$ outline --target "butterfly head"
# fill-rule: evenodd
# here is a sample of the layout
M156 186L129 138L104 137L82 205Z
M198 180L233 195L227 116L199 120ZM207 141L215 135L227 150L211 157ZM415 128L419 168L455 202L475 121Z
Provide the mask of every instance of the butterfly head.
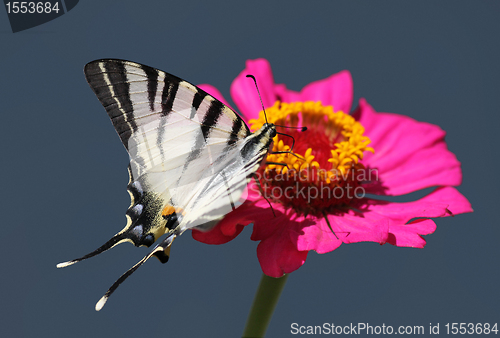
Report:
M269 130L269 134L272 140L277 134L276 127L274 124L270 123L265 123L262 127Z

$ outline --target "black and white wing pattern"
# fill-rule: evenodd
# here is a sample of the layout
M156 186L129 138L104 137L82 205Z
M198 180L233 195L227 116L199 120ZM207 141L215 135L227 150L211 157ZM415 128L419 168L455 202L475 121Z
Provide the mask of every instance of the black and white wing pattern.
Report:
M163 235L167 234L166 238L138 263L118 279L96 306L99 311L109 296L121 282L153 255L164 263L168 260L170 247L173 240L187 229L209 230L228 213L238 207L245 200L247 183L266 156L276 133L275 125L266 124L253 135L242 119L228 107L196 86L175 76L147 66L128 61L109 59L90 62L85 66L84 73L90 86L106 110L116 130L130 157L128 190L131 197L131 204L126 213L127 223L124 228L98 249L80 258L59 264L58 267L64 267L99 254L126 240L137 246L150 246Z

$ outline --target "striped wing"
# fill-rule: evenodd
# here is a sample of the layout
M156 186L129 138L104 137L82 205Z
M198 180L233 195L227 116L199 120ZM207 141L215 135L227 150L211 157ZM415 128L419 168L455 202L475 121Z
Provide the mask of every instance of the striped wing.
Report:
M265 125L264 127L244 140L236 146L236 151L228 159L220 170L207 181L197 193L196 197L191 200L188 206L188 211L184 217L180 225L182 230L196 227L201 230L207 230L211 228L211 221L220 219L225 215L239 206L246 198L245 189L250 178L260 166L262 161L267 154L272 142L274 135L275 127L271 125ZM209 222L208 226L205 222Z
M86 65L84 70L87 81L106 110L116 130L130 157L128 190L132 201L127 213L127 225L100 248L80 258L60 264L57 267L63 267L96 255L124 241L129 241L137 246L144 245L149 247L163 234L168 233L166 238L138 263L118 279L95 307L99 310L116 287L148 259L154 255L164 263L168 260L170 246L175 237L192 228L207 230L214 226L223 216L240 205L245 197L245 190L249 179L258 168L268 151L276 131L274 125L265 124L260 130L252 135L242 119L229 108L199 88L179 78L154 68L123 60L97 60Z
M122 60L96 60L86 65L84 71L87 81L106 110L116 130L130 157L128 190L131 197L131 204L126 213L127 223L124 228L98 249L80 258L59 264L59 267L67 266L105 251L126 240L137 246L150 246L164 233L176 229L177 233L202 224L205 229L210 228L206 224L212 220L200 217L201 221L183 222L184 226L179 228L182 218L202 202L209 205L210 200L203 199L202 192L213 192L215 188L210 182L216 182L219 175L231 175L241 170L233 162L241 163L238 153L245 143L253 136L242 119L225 105L197 87L170 74L144 65ZM242 184L234 184L229 190L231 198L237 198L243 193ZM230 202L226 205L227 213L233 209Z
M99 60L87 64L85 68L86 79L104 107L130 156L134 176L138 177L145 172L163 171L176 167L184 166L184 171L200 158L207 158L207 153L211 150L208 158L214 160L213 154L217 155L231 148L238 141L248 136L250 131L241 118L225 105L197 87L172 75L150 67L127 61L115 60ZM182 171L176 174L177 179L184 173Z

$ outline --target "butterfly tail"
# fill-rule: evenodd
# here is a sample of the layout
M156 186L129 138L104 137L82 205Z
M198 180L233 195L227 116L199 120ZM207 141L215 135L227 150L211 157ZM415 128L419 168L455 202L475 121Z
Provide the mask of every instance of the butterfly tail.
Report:
M97 302L95 307L96 311L100 311L107 301L111 295L118 287L122 283L143 264L150 258L153 256L157 257L162 263L166 263L168 260L170 251L170 247L177 234L171 233L159 244L147 255L143 258L131 268L118 278L108 290L102 298Z
M79 258L64 262L57 264L57 268L62 268L76 263L89 258L97 255L112 248L113 247L125 241L130 241L130 240L126 234L122 232L120 232L114 236L108 241L100 247L92 252L83 256Z

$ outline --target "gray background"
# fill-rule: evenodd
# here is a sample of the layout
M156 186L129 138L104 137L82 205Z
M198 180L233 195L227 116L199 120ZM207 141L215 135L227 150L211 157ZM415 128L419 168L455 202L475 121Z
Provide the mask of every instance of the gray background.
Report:
M383 1L292 1L282 2L132 1L81 1L72 11L49 23L13 35L5 11L0 10L1 180L1 276L0 330L2 337L240 337L261 273L249 227L228 245L212 246L197 242L187 233L176 241L168 265L152 259L119 288L101 312L94 312L94 305L115 279L149 251L125 243L100 256L64 269L56 269L54 264L80 256L96 248L124 226L129 199L126 189L128 157L106 114L85 81L82 71L84 64L97 58L122 58L144 63L183 77L193 83L211 83L229 99L229 86L249 58L265 57L271 62L276 80L295 90L346 68L353 72L355 101L364 96L377 110L403 114L441 126L447 133L448 145L462 163L464 178L460 191L472 202L475 213L437 220L437 232L426 237L427 246L422 250L367 243L344 245L329 254L310 253L304 266L290 276L268 331L268 337L289 337L291 322L307 325L366 323L374 325L418 325L441 324L441 335L447 322L483 323L500 321L499 296L498 148L499 114L496 102L499 92L499 3L491 1ZM401 198L411 201L430 191Z

